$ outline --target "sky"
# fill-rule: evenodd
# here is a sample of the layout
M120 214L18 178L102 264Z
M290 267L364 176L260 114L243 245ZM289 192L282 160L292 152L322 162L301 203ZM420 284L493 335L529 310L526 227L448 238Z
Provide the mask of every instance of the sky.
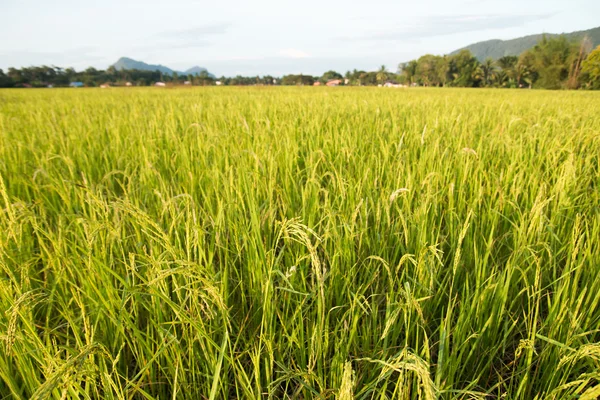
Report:
M183 70L198 65L219 76L302 73L317 75L332 69L342 73L352 69L374 70L383 65L394 72L399 64L427 53L445 54L474 42L491 39L509 39L530 34L571 32L600 26L600 0L452 0L372 0L366 1L344 0L225 0L215 1L179 0L0 0L0 68L40 65L55 65L80 70L92 66L103 70L123 56L153 64L161 64L177 70Z

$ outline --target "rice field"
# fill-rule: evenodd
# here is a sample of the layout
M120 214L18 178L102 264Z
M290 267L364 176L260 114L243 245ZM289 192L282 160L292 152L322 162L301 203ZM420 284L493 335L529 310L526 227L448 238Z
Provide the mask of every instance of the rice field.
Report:
M453 89L303 88L201 88L168 90L152 89L2 90L0 99L0 399L594 399L600 395L600 93Z

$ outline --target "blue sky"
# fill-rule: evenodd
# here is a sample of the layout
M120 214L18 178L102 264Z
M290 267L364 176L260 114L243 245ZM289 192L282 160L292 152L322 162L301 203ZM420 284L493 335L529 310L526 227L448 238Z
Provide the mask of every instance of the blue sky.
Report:
M268 0L231 0L213 1L175 0L108 0L96 1L74 0L0 0L0 68L47 64L83 69L89 66L105 68L123 56L180 69L199 65L218 75L252 75L298 73L319 74L331 68L343 72L354 68L372 70L383 64L394 71L399 63L427 53L443 54L474 42L495 38L506 39L542 32L557 33L574 31L600 26L600 0L479 0L422 0L418 1L380 0L359 1L349 0L306 0L302 1Z

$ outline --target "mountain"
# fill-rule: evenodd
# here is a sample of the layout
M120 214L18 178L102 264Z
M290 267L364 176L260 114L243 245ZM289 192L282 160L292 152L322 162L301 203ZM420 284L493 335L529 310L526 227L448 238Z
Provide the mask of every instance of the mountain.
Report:
M206 68L204 68L197 66L195 66L183 72L186 75L199 75L203 72L207 72L209 75L210 76L214 78L214 76L208 72Z
M600 27L592 29L560 34L539 34L526 36L510 40L499 40L497 39L484 41L472 44L455 51L449 54L455 54L464 49L470 50L476 58L482 61L489 57L493 59L497 59L509 55L513 55L518 56L524 51L529 49L536 45L544 36L549 37L555 37L560 35L564 35L571 40L580 40L586 36L591 40L593 47L600 45Z
M127 70L132 69L152 71L159 71L166 74L172 75L175 71L165 66L161 65L157 65L149 64L129 58L125 57L121 57L113 66L118 70Z
M165 74L173 75L171 74L176 73L179 75L200 75L203 71L207 72L210 77L215 78L213 74L208 73L207 69L197 66L195 66L185 71L177 71L162 65L158 64L156 65L152 64L148 64L144 62L135 60L126 57L122 57L112 65L118 70L122 70L135 69L140 70L155 71L157 70Z

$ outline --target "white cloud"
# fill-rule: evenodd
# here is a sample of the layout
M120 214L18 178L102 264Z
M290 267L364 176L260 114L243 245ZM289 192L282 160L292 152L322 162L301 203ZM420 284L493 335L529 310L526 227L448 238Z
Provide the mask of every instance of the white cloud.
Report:
M458 15L434 15L423 17L416 17L411 21L404 23L399 27L365 35L345 38L353 41L360 40L383 41L392 40L405 40L429 38L471 32L476 32L494 29L504 29L523 26L529 23L550 18L557 13L546 13L544 14L490 14L472 15L468 14Z
M310 56L309 54L301 50L290 48L286 49L284 49L279 52L280 55L289 58L297 58L295 59L304 58L309 58Z

